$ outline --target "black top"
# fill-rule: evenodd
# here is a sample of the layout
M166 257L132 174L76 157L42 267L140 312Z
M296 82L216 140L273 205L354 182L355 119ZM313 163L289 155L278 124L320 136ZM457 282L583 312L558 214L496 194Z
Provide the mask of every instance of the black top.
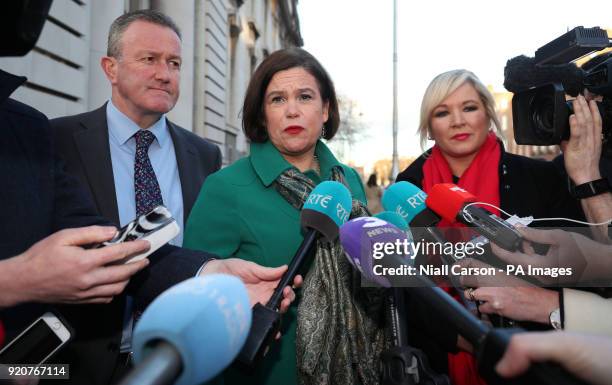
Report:
M49 123L43 114L31 107L9 98L12 92L27 80L0 70L0 177L2 184L0 191L0 202L2 202L2 215L0 215L0 259L8 259L25 251L36 242L61 229L96 224L109 224L106 220L96 215L91 203L80 188L76 180L65 173L59 160L55 157ZM34 304L23 304L9 309L4 309L0 313L7 330L7 341L13 337L46 309L46 305Z

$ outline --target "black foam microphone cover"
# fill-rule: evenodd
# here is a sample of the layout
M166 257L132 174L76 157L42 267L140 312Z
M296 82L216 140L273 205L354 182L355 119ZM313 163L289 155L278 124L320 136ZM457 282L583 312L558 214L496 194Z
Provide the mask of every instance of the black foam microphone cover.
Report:
M562 83L566 93L572 96L577 96L583 89L584 71L576 66L574 63L570 63L559 65L551 65L537 66L534 58L521 55L508 60L504 69L504 87L509 91L515 93L524 91L530 88L550 83Z

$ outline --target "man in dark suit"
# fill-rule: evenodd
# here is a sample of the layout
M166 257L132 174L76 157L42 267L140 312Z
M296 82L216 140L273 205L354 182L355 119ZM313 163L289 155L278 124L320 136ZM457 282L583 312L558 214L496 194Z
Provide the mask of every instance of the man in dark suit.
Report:
M221 165L221 154L218 147L169 121L164 115L175 106L179 93L179 78L181 63L181 49L180 32L171 19L155 10L140 10L123 15L114 21L110 29L107 56L102 58L101 65L112 86L112 98L100 108L87 113L53 120L52 125L56 130L57 151L66 162L68 171L77 176L88 189L100 213L123 226L138 214L138 161L139 135L152 133L150 143L144 149L158 186L157 203L163 203L171 212L181 228L181 234L172 242L179 247L182 243L182 232L184 224L206 176L218 170Z
M51 124L56 130L56 143L58 152L65 161L67 171L78 178L89 191L99 212L117 224L121 223L118 208L117 195L112 166L106 112L107 104L102 107L87 113L52 120ZM206 176L218 170L221 164L221 155L218 147L207 142L198 136L167 120L167 127L175 149L176 161L182 193L182 201L184 213L184 220L187 218Z

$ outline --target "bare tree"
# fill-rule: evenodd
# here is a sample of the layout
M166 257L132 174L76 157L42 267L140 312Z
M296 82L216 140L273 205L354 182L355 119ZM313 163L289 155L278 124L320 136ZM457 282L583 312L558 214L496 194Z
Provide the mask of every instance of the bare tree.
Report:
M335 151L336 155L344 162L348 161L350 156L350 150L353 145L358 142L365 139L367 135L365 132L367 127L363 120L363 114L359 109L357 102L344 95L338 95L338 102L340 122L338 131L333 140L330 144Z

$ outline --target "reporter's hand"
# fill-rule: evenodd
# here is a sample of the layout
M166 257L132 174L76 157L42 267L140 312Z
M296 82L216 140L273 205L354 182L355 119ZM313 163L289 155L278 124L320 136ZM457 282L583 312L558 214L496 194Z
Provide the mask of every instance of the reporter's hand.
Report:
M539 333L524 333L516 334L511 337L510 343L504 355L494 369L503 377L515 377L525 372L532 363L551 361L559 364L577 377L595 385L604 385L609 384L612 377L612 365L610 365L610 356L612 356L612 339L608 337L554 331Z
M84 249L80 246L99 243L112 239L117 230L112 227L91 226L83 228L62 230L40 241L21 254L6 261L10 272L17 275L19 290L7 301L2 301L5 306L23 302L37 302L79 304L88 303L109 303L115 295L121 293L133 275L148 265L148 259L126 264L110 265L125 258L148 250L150 244L145 241L126 242L97 249Z
M484 314L495 314L519 321L531 321L548 324L550 312L559 307L558 293L554 291L535 286L515 276L506 274L495 269L495 275L465 275L460 277L460 284L467 288L464 294L467 299L479 302L478 310ZM491 266L476 259L464 259L455 263L465 268L487 268Z
M572 274L555 277L549 276L532 276L541 282L548 285L576 284L580 283L584 284L590 281L608 278L612 275L611 257L612 253L612 245L605 245L590 239L580 234L561 230L543 230L526 227L517 228L525 240L550 246L545 256L534 252L532 247L525 247L525 253L507 251L491 243L492 251L505 262L512 265L522 265L527 272L527 266L543 268L571 268Z
M481 302L477 309L483 314L495 314L518 321L529 321L538 322L544 324L549 324L549 316L551 312L559 307L558 293L554 291L534 286L524 286L518 287L481 287L476 289L471 292L471 296L477 301Z
M244 260L237 258L230 258L221 260L213 260L207 263L200 275L213 274L217 273L234 275L241 279L247 288L252 307L257 303L265 304L269 300L288 266L284 265L276 268L264 267L253 262ZM283 289L283 299L280 305L280 313L286 313L295 298L295 293L292 287L288 286ZM294 278L294 287L301 287L303 278L299 275Z

